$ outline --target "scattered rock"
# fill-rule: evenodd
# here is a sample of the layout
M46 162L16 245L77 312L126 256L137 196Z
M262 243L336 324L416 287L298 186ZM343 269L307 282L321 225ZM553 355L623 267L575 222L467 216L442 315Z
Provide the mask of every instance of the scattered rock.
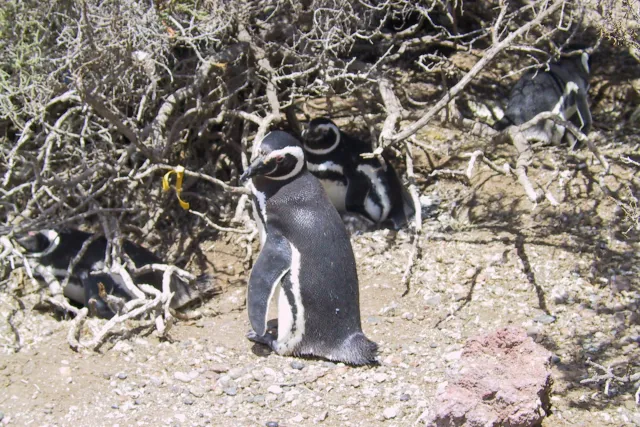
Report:
M404 402L405 401L409 401L410 399L410 395L405 393L403 394L401 394L400 398L399 396L399 400Z
M195 402L194 398L190 396L186 396L183 400L183 403L187 405L193 405Z
M401 315L401 318L409 321L413 320L414 316L414 314L410 312L406 312Z
M119 352L125 354L129 353L134 349L131 345L124 341L119 341L114 345L113 349L114 351Z
M199 398L203 397L205 392L204 391L203 389L197 387L193 387L189 389L190 394L198 398Z
M378 383L382 383L386 381L388 379L388 375L384 373L375 373L373 377L374 381Z
M520 328L511 327L499 330L489 335L471 338L466 342L458 365L460 369L443 387L438 389L434 407L438 408L430 423L437 426L462 426L508 425L512 427L522 427L541 424L549 407L549 396L551 380L549 368L550 352L537 344Z
M397 417L398 415L398 408L394 407L388 407L390 408L386 408L383 412L383 417L386 419L392 419Z
M462 354L462 350L456 350L458 351L453 351L445 354L443 355L443 359L450 362L453 361L459 360L461 358Z
M325 410L317 417L313 420L315 422L313 423L323 422L328 416L328 410Z
M290 365L292 369L301 370L305 367L305 364L302 362L297 360L293 360Z
M246 370L244 368L238 367L239 368L234 368L229 370L227 373L232 379L237 379L239 378L246 373Z
M223 392L228 395L230 396L234 396L237 395L237 389L235 386L231 386L223 389Z
M536 316L533 320L536 322L544 324L550 324L555 322L556 320L555 316L548 315L546 314L541 314L543 315Z
M68 377L71 373L71 368L67 366L63 366L59 368L59 371L62 377L63 376Z
M279 423L275 421L269 421L264 425L267 427L279 427Z
M121 372L117 374L117 377L121 380L123 380L127 378L127 374L123 372Z
M209 365L209 370L211 371L219 374L228 372L230 369L228 365L220 364Z
M281 387L277 385L272 385L268 387L267 391L270 393L277 394L281 394L283 391Z
M178 380L183 382L188 383L197 378L199 374L198 371L192 371L188 373L178 371L174 373L174 378Z
M442 299L441 295L435 295L429 296L425 295L424 300L426 305L433 307L441 305Z

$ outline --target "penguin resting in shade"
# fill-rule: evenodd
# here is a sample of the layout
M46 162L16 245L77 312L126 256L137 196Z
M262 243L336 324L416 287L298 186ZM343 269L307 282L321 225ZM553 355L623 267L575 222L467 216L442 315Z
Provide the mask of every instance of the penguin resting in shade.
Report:
M355 261L349 237L338 213L329 200L321 184L307 169L302 148L294 137L282 131L270 132L262 141L257 157L243 174L241 180L253 179L250 185L261 231L262 249L251 272L248 286L247 307L252 330L246 335L250 340L267 345L280 355L315 356L354 365L374 363L378 346L363 334L361 327L358 280ZM270 302L278 287L278 330L277 337L267 331L267 317Z
M364 159L359 155L373 151L370 144L350 136L342 131L328 118L317 118L310 121L308 129L304 133L303 146L309 170L320 180L334 206L341 212L354 212L362 215L378 225L390 219L394 228L399 229L408 223L415 213L415 207L411 198L390 162L385 160L381 162L378 158Z
M502 130L511 125L518 125L528 122L541 112L552 112L557 114L561 119L570 121L586 135L590 130L592 123L592 119L587 99L587 94L589 87L590 60L588 53L584 52L579 55L570 56L550 65L548 70L531 71L522 76L511 91L505 115L498 123L496 129ZM564 139L572 148L575 144L575 137L569 132L565 132L565 127L558 125L551 120L545 120L523 132L528 140L536 140L554 144L558 144Z
M100 296L100 285L104 286L104 292L128 300L133 298L125 286L122 277L118 274L102 272L108 240L102 236L90 243L85 252L75 266L68 284L63 290L63 294L73 302L89 307L92 313L102 318L111 318L116 313ZM73 229L57 230L48 229L17 236L15 241L24 248L32 266L44 268L61 282L68 276L67 270L70 263L80 251L84 243L92 234ZM195 279L194 288L176 278L171 279L171 290L175 293L171 302L171 307L177 309L197 300L212 290L209 275L202 275ZM163 264L162 260L146 249L129 241L124 241L122 249L131 259L137 268L152 264ZM147 283L162 291L163 272L152 271L133 278L135 283Z

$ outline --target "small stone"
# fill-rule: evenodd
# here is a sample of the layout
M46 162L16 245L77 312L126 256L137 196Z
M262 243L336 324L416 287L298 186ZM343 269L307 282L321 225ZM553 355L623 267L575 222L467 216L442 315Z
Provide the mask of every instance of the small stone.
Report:
M264 425L267 427L279 427L279 423L275 421L269 421Z
M550 324L555 322L556 318L553 316L545 314L543 314L538 316L533 319L536 322L544 324Z
M127 374L123 372L121 372L117 374L117 377L121 380L123 380L127 378Z
M298 415L290 419L290 422L294 425L298 425L304 421L304 417L300 414L298 414Z
M281 387L277 385L273 385L268 387L267 391L274 394L281 394L283 391Z
M112 404L111 407L113 409L117 409L120 407L116 404Z
M323 411L318 417L314 419L314 422L321 422L325 420L328 416L328 410Z
M193 379L197 378L199 374L198 371L192 371L188 373L178 371L174 373L174 378L180 381L187 383L191 382Z
M305 366L305 364L297 360L293 360L290 365L292 369L298 370L302 370Z
M220 364L209 365L209 370L216 373L224 373L228 372L230 368L226 365Z
M188 396L184 398L183 403L187 405L192 405L196 402L195 401L192 396Z
M119 341L114 345L113 350L124 354L130 353L133 349L131 345L123 341Z
M426 306L427 305L433 307L441 305L442 299L441 295L434 295L432 296L425 296L424 298Z
M387 408L383 411L383 415L385 419L392 419L398 416L398 409L395 407L389 407L391 408Z
M375 373L373 377L374 381L378 382L376 383L381 383L386 381L388 377L386 374L382 373Z
M156 376L151 376L149 379L151 384L157 387L160 387L163 383L164 381L162 377Z
M443 355L443 359L447 361L453 361L458 360L461 358L462 354L462 350L458 350L456 351L450 352Z
M237 395L237 388L234 386L229 386L231 387L224 388L223 391L226 394L230 396L234 396Z
M67 366L63 366L59 368L59 371L62 376L69 376L71 373L71 368Z
M410 399L410 395L405 393L403 394L399 397L399 400L405 402L405 401L409 401Z
M195 387L189 389L190 394L198 398L200 398L204 396L204 390L200 388Z
M438 344L436 343L431 343L430 346L430 348L437 348L438 346Z
M246 371L244 370L246 369L242 368L238 367L239 368L234 368L229 370L227 374L233 379L237 379L244 375Z
M404 312L401 317L405 320L412 321L414 317L414 314L410 312Z
M557 355L553 354L551 356L551 362L555 364L557 364L561 362L561 358Z

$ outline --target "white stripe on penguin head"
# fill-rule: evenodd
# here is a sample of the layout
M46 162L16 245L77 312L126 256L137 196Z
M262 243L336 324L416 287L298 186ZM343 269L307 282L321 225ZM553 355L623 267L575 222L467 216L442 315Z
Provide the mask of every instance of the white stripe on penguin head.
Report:
M59 245L60 239L59 233L54 230L49 229L39 231L39 233L43 235L47 238L49 242L49 246L43 251L38 253L33 253L27 254L28 257L35 258L39 258L44 257L52 253L57 247Z
M340 142L341 137L340 132L337 126L332 123L317 125L317 129L324 130L329 130L333 131L336 137L334 144L329 147L325 149L316 149L310 148L308 144L304 143L304 146L306 150L313 154L320 155L327 154L331 152L336 149Z
M303 151L300 147L296 146L289 146L278 150L274 150L265 157L264 162L268 162L274 158L290 154L297 158L297 162L295 168L289 173L283 176L276 177L265 175L266 178L274 180L285 180L295 176L299 174L302 169L304 165L304 155Z

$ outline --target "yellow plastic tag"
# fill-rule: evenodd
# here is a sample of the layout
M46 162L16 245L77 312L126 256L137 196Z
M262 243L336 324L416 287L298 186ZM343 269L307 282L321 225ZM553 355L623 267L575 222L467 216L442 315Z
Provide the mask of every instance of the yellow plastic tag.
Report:
M178 199L180 205L184 210L188 210L190 208L190 204L182 200L180 196L182 189L183 180L184 174L184 166L178 166L173 170L167 172L163 177L162 183L163 191L168 191L170 188L169 180L170 176L174 173L176 174L176 182L175 187L176 195Z

